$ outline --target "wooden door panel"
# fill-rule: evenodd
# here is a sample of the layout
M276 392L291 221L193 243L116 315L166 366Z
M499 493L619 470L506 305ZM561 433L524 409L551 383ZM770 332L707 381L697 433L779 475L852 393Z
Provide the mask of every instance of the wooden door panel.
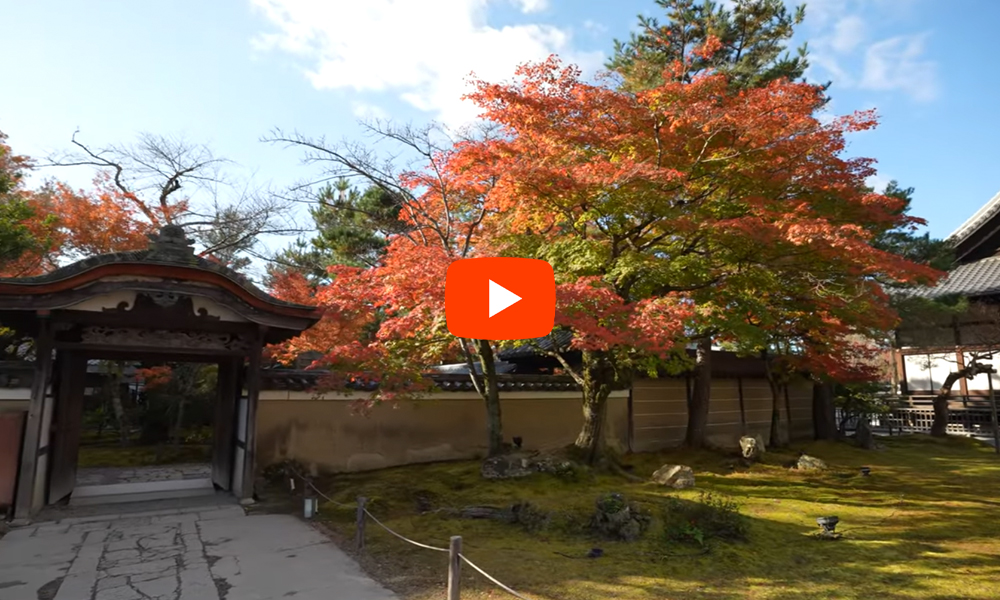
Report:
M234 424L237 400L239 396L237 362L233 360L227 360L219 364L218 391L213 426L212 481L218 489L227 490L231 488L234 454L234 437L235 429Z

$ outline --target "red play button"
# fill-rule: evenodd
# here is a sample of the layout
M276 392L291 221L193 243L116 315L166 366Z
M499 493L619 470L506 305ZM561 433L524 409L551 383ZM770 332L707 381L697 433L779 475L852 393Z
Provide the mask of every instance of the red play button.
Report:
M446 318L449 331L459 337L493 340L506 340L534 338L548 335L554 324L555 298L554 274L551 266L544 260L518 258L477 258L460 260L451 264L447 272L446 289Z

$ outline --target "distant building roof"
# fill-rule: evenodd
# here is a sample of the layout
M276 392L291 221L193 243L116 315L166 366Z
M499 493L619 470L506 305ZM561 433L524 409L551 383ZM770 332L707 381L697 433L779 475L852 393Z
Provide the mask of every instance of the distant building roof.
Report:
M952 295L962 295L972 297L994 295L1000 294L1000 256L993 256L959 266L954 269L934 287L924 287L914 288L906 291L906 295L928 298L936 298Z
M996 254L1000 246L1000 236L996 236L1000 230L1000 226L996 223L1000 210L1000 192L998 192L950 235L948 239L955 249L956 257L960 262L972 261Z

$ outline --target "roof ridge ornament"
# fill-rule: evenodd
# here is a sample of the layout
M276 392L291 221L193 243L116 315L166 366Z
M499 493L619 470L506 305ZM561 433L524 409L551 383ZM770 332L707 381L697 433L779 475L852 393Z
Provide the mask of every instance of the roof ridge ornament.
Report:
M145 259L150 260L161 260L171 262L188 262L195 257L193 239L187 238L183 227L175 224L167 224L161 228L159 234L149 234L150 243L148 252Z

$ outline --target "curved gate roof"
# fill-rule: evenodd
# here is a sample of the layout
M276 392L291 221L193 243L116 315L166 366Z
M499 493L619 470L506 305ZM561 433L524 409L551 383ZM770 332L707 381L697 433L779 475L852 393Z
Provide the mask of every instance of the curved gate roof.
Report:
M15 278L0 278L0 311L10 316L27 311L53 310L71 308L89 298L118 291L132 291L156 294L175 294L204 297L226 307L247 321L268 326L267 342L271 343L292 337L316 323L320 317L316 307L288 302L277 298L260 289L245 277L228 267L196 255L191 240L186 237L182 226L168 225L152 236L148 249L104 254L90 257L38 276Z

